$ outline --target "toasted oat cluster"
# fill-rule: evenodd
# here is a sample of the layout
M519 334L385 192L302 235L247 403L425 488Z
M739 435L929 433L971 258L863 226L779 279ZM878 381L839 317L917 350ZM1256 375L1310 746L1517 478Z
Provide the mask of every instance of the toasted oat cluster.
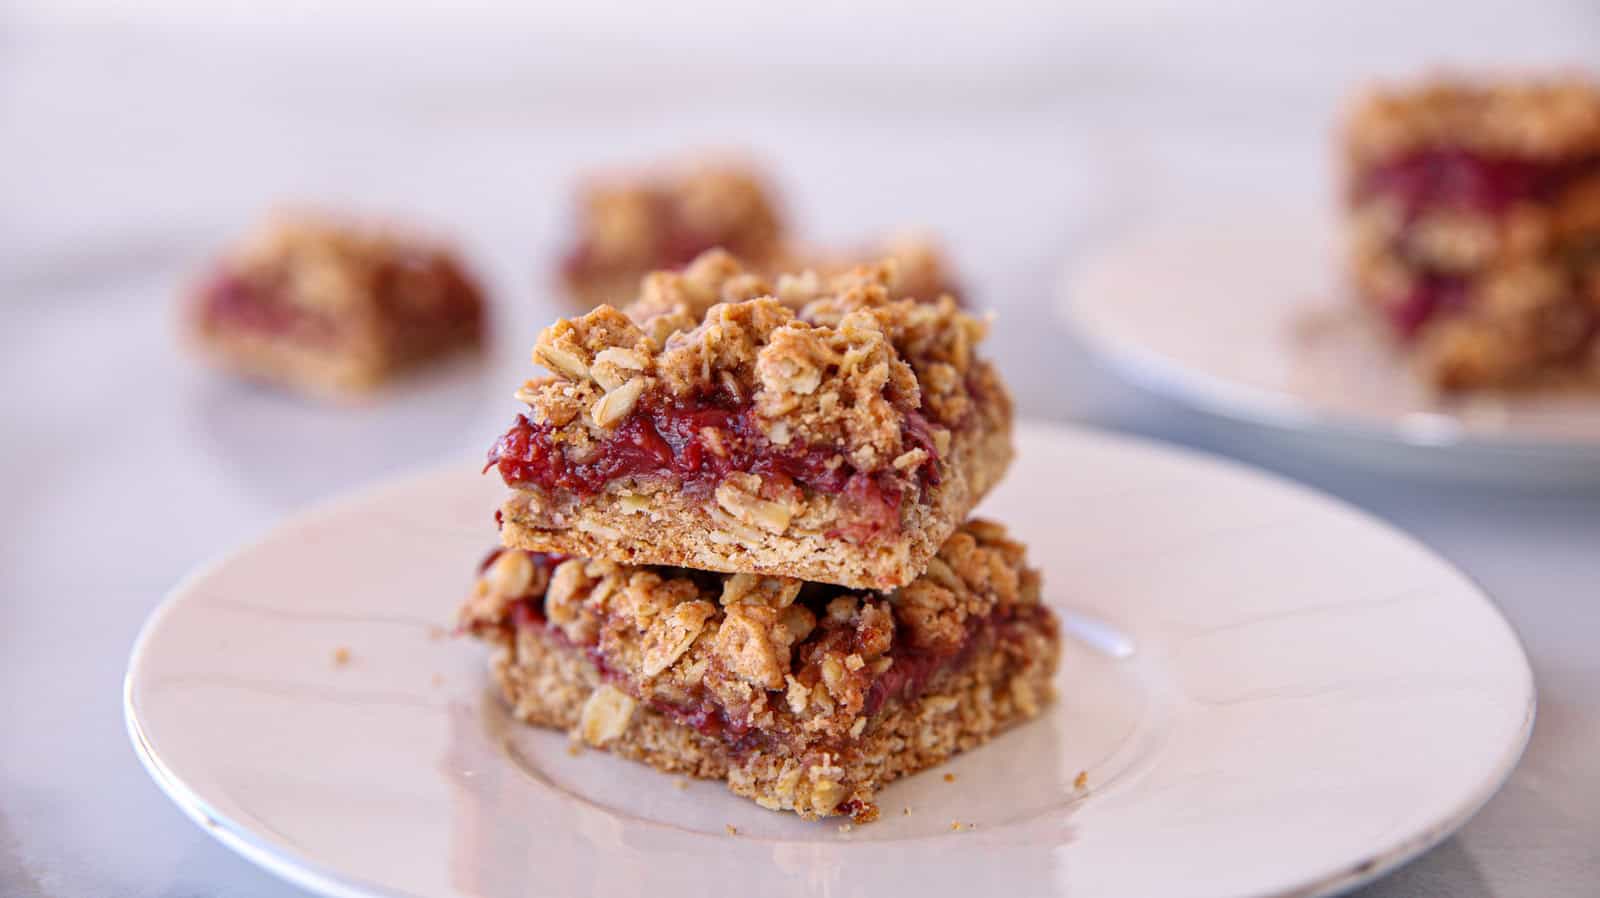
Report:
M540 334L533 358L556 376L527 382L517 394L530 408L494 446L488 461L517 492L502 510L507 545L637 564L668 564L711 570L759 573L877 588L904 586L1002 473L1010 460L1011 400L991 365L974 355L987 327L946 297L934 302L892 298L893 264L857 268L824 282L814 274L781 277L771 286L723 252L695 259L683 272L652 273L627 313L605 306L579 318L560 321Z
M644 175L612 177L592 181L583 189L578 202L578 238L561 263L562 278L566 289L587 306L625 302L637 292L640 279L653 270L680 267L708 249L721 248L762 266L779 254L783 225L774 195L762 176L748 167L732 164L703 164Z
M570 729L583 740L671 771L727 780L736 791L772 809L792 810L806 817L847 814L864 821L877 815L872 795L880 785L972 747L1012 723L1034 716L1048 697L1059 646L1054 618L1039 601L1039 576L1024 564L1024 549L994 523L972 519L949 538L915 581L888 593L863 593L787 578L632 566L510 549L490 555L460 616L462 628L497 645L493 673L519 717L533 723Z
M1444 390L1517 387L1560 381L1600 381L1600 85L1577 78L1503 83L1438 81L1407 89L1375 92L1353 110L1345 135L1346 190L1351 268L1356 288L1414 354L1423 377Z
M368 389L417 364L480 345L485 333L482 291L449 251L422 239L322 216L301 214L273 219L223 257L189 296L189 327L201 347L222 366L248 376L315 393L345 393Z

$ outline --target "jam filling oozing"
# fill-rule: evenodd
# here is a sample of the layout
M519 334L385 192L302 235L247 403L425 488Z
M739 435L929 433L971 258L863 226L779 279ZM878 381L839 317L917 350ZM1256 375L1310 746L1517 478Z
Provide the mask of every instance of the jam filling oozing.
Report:
M595 495L616 479L633 476L673 476L687 490L707 494L731 472L749 472L780 484L791 483L822 494L839 496L851 511L850 523L837 534L858 541L898 522L905 491L894 470L860 471L846 463L833 448L781 447L769 442L754 421L753 409L747 404L730 406L707 400L676 400L642 404L586 460L572 460L552 437L552 427L533 423L522 414L490 450L485 468L495 467L511 487L535 487L546 492L566 491L584 497ZM926 449L929 457L917 470L918 484L931 487L939 482L937 457L927 422L917 412L909 412L904 433L906 444Z
M917 701L940 675L966 666L980 646L1009 638L1025 624L1034 622L1044 611L1036 606L1017 606L969 620L961 643L951 650L939 652L916 649L905 640L896 640L887 653L894 661L888 669L874 677L867 689L860 714L870 718L880 713L892 700L906 705ZM737 753L760 748L773 736L751 726L749 721L709 699L683 705L657 700L650 703L651 708L709 737L719 739ZM512 603L509 622L516 628L535 628L567 649L581 649L604 679L631 693L631 684L626 674L611 666L597 646L581 646L571 642L559 628L550 626L542 611L542 595L533 595ZM775 706L783 706L780 698Z
M1405 340L1414 339L1425 325L1437 317L1458 313L1466 308L1469 296L1466 282L1460 278L1437 275L1430 275L1419 279L1401 301L1388 307L1387 311L1390 322L1396 334Z
M337 343L342 329L331 317L291 302L282 293L282 287L268 281L247 278L230 271L221 271L201 288L201 314L206 324L290 339L310 345L325 345Z
M402 254L380 265L371 284L379 322L395 344L404 347L427 346L442 332L476 334L482 329L482 311L477 289L447 258ZM206 322L321 346L337 343L345 332L337 317L292 301L282 272L249 275L226 269L215 275L202 289L202 313Z
M1430 208L1445 207L1471 210L1498 216L1519 201L1546 201L1577 180L1600 171L1600 155L1553 162L1487 156L1456 149L1422 151L1379 165L1367 172L1357 190L1358 197L1387 196L1399 201L1409 222Z
M991 639L1003 639L1019 622L1030 621L1044 612L1036 606L1016 606L998 610L984 617L969 619L962 642L951 651L937 652L917 649L903 640L897 640L888 653L894 664L873 680L864 700L862 713L869 717L875 715L893 698L905 704L916 701L939 674L960 668L969 663L977 647Z
M736 751L743 751L760 747L765 740L765 734L753 729L747 721L729 714L725 708L713 702L705 701L692 705L680 705L656 699L649 704L651 708L706 736L719 739ZM605 680L631 692L628 676L611 665L597 646L586 646L572 642L560 628L550 626L542 608L543 595L536 594L514 602L509 608L509 623L517 629L539 629L544 636L569 650L581 650ZM557 560L564 556L546 556ZM550 564L551 570L559 561Z
M1500 217L1520 202L1550 202L1576 181L1600 173L1600 155L1557 161L1544 161L1488 156L1457 149L1435 149L1410 154L1370 169L1358 187L1357 198L1387 197L1398 201L1408 227L1427 211L1442 208L1470 211L1493 217ZM1403 340L1413 340L1431 321L1464 311L1471 301L1466 278L1431 271L1419 279L1407 294L1386 308L1393 331ZM1400 235L1399 244L1403 248L1407 235Z

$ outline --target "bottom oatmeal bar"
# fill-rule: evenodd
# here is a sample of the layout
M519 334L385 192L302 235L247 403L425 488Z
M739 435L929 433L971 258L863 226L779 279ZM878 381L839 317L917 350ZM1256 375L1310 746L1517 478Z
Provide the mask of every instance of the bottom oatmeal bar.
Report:
M1048 700L1060 648L1056 619L1039 601L1039 577L1024 565L1024 550L996 525L973 519L948 540L922 577L892 593L864 593L799 580L620 565L517 550L497 550L486 562L461 615L462 628L495 646L491 672L516 716L527 723L571 731L587 743L672 773L726 780L733 791L773 810L790 810L808 819L844 814L862 823L876 818L875 791L885 783L942 762L1037 714Z

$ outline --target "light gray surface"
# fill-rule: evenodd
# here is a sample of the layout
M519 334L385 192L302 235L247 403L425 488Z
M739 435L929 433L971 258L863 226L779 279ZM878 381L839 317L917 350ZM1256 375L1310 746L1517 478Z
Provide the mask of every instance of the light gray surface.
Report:
M912 41L847 40L848 52L805 54L788 41L767 68L748 47L695 54L696 32L681 24L668 42L632 36L641 64L597 59L594 22L569 42L501 27L475 45L459 27L420 44L393 25L358 40L280 25L262 39L249 28L82 29L15 23L0 32L0 289L1 493L8 499L0 555L0 892L6 895L277 896L295 892L230 854L189 823L145 778L124 740L119 681L135 631L161 595L190 567L247 539L308 502L443 455L485 445L513 411L508 395L534 331L554 308L534 295L542 265L558 239L569 174L586 159L635 160L665 148L751 143L779 168L802 226L839 240L900 223L926 223L947 235L980 301L999 310L993 345L1028 415L1078 419L1236 455L1330 490L1410 530L1480 580L1524 636L1540 687L1540 715L1527 756L1507 787L1458 837L1360 894L1409 898L1595 895L1600 874L1600 552L1600 489L1537 494L1392 480L1279 455L1250 435L1129 390L1096 371L1059 333L1051 308L1058 271L1125 227L1172 207L1221 202L1244 193L1306 207L1322 196L1320 142L1340 86L1364 71L1414 69L1421 57L1381 21L1332 11L1294 16L1257 4L1272 28L1266 41L1245 13L1218 21L1148 3L1126 17L1104 9L1086 26L1045 14L1037 27L920 28ZM497 288L501 339L491 368L353 412L304 405L214 379L176 353L168 302L183 273L265 204L283 197L336 200L416 216L458 236ZM1429 30L1437 56L1476 59L1503 37L1526 59L1582 58L1600 39L1596 13L1582 4L1554 4L1508 17L1477 3ZM1426 4L1401 4L1390 12L1429 27ZM974 38L942 53L936 39L954 32ZM802 33L802 44L823 38L827 22Z

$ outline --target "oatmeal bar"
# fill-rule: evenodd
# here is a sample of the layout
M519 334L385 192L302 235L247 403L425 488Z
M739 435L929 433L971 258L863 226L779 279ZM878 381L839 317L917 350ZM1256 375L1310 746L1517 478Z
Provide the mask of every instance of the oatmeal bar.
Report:
M707 163L646 174L613 176L592 181L583 188L578 201L577 241L561 261L561 276L565 290L586 307L629 301L638 291L641 278L653 270L680 267L708 249L722 248L761 268L779 255L783 226L775 197L763 177L751 168L734 164Z
M1413 88L1375 92L1356 108L1346 127L1345 154L1350 261L1355 287L1414 356L1424 377L1442 389L1520 386L1552 379L1593 378L1600 370L1600 85L1573 78L1495 84L1440 80Z
M890 299L894 265L862 267L823 283L814 275L782 279L772 287L725 254L714 251L679 273L656 272L628 315L607 305L542 331L533 358L557 376L527 382L516 395L530 407L494 445L488 461L515 491L502 510L505 545L621 562L764 574L879 589L907 585L1007 467L1011 457L1011 401L993 366L974 355L987 327L945 297L932 303Z
M480 344L485 330L481 290L448 251L420 239L318 216L299 215L274 219L226 255L189 296L188 324L197 344L221 366L245 375L314 393L333 394L363 391L411 367Z
M1039 575L1024 565L1024 549L995 524L972 519L951 536L920 578L888 594L864 593L794 579L630 566L508 549L490 555L461 614L462 628L493 645L492 675L519 720L570 731L589 744L676 774L726 780L731 789L770 809L792 811L807 819L844 814L864 823L878 815L873 793L891 780L923 770L1038 714L1048 698L1060 648L1056 620L1039 599Z

